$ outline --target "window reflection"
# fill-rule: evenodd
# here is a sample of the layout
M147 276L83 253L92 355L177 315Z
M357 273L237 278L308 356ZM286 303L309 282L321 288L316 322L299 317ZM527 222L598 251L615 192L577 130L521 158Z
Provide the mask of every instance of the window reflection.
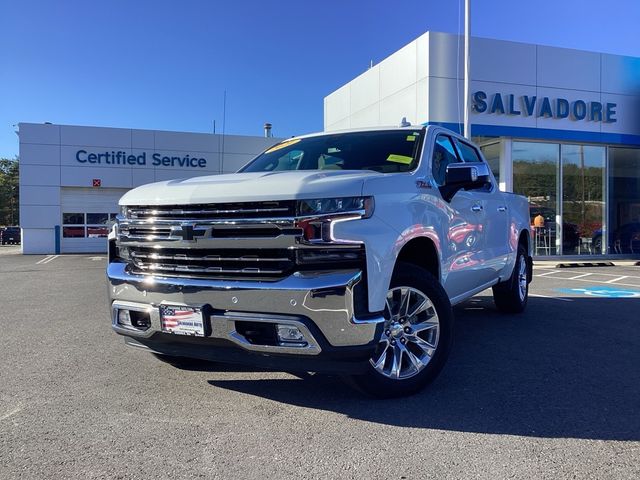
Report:
M491 143L493 144L484 145L480 147L483 154L498 184L500 183L500 153L501 147L500 143Z
M608 252L613 253L623 254L640 253L640 149L634 148L628 148L610 147L609 152L609 219Z
M603 253L601 232L604 224L604 199L605 151L604 147L579 145L562 145L561 149L562 159L562 182L563 201L562 208L563 226L562 230L563 240L563 254L568 255L582 254Z
M558 253L556 238L557 195L560 146L556 144L532 142L513 142L512 154L513 164L513 192L526 196L530 204L530 221L532 228L535 255L554 255Z

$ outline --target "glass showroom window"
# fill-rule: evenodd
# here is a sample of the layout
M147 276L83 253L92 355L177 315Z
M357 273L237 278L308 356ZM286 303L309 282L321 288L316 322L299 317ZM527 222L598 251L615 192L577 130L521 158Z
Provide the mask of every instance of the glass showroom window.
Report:
M64 238L85 238L85 213L63 213L63 225L62 230Z
M609 222L608 249L609 253L627 254L632 253L640 253L640 148L629 148L609 147ZM601 241L596 238L594 242Z
M484 145L483 144L480 148L488 164L489 165L498 185L500 184L500 158L501 144L498 142Z
M562 253L566 255L587 254L604 254L603 248L602 235L605 219L605 148L598 146L576 145L563 145L561 147L562 171Z
M533 235L534 255L554 255L560 253L560 242L556 240L558 231L556 217L558 213L557 198L558 194L559 176L560 144L530 142L513 142L512 152L513 168L513 192L526 196L530 204L530 219Z

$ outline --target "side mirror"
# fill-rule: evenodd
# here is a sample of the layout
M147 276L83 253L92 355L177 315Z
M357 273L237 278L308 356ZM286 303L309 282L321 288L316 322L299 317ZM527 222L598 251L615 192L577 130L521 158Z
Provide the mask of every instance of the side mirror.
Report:
M474 162L472 163L454 163L447 166L445 177L445 184L439 188L443 197L448 203L453 198L458 191L463 189L467 190L481 188L490 182L490 174L488 165L482 162Z

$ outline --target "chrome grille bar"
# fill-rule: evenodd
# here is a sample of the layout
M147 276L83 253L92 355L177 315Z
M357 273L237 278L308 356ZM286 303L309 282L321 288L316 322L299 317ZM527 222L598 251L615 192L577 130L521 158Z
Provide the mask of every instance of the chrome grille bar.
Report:
M268 201L266 202L252 202L209 204L179 205L137 206L131 206L127 208L127 218L142 219L146 218L180 220L189 219L196 219L204 217L212 219L219 219L231 217L239 219L253 217L263 218L268 217L295 217L295 201Z
M214 204L145 206L130 206L125 209L125 217L118 217L117 232L117 246L126 250L130 269L141 274L198 277L265 278L266 280L280 278L292 273L296 267L296 254L294 249L302 235L302 229L296 226L295 213L295 201Z

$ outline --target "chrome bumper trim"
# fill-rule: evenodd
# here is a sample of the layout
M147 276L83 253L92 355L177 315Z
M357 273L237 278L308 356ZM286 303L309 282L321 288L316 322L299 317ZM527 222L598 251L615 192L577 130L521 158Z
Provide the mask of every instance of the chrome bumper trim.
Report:
M298 272L279 281L271 282L162 277L134 274L127 272L125 264L113 262L107 266L110 301L132 302L144 305L158 305L162 302L189 305L210 305L217 312L223 312L225 318L244 317L250 321L262 318L268 319L280 315L296 323L295 316L309 318L332 346L356 346L369 344L375 340L377 325L385 321L382 316L361 320L354 316L353 291L356 284L362 280L362 272L358 270L345 270L317 273ZM152 315L152 326L146 333L160 332L159 316L156 324ZM133 336L131 330L121 331L114 327L120 333ZM294 347L297 354L301 349Z
M216 338L229 340L245 350L268 353L315 355L321 353L321 348L316 340L306 326L300 321L283 316L264 315L260 316L254 315L210 315L211 327L211 338ZM161 325L158 305L152 305L148 304L116 300L112 304L112 328L118 333L128 336L140 338L148 338L154 334L161 331ZM245 321L283 324L296 326L304 336L304 342L299 344L285 345L259 345L250 343L247 339L236 330L236 321ZM143 311L149 313L151 320L151 327L146 330L138 330L134 328L122 326L117 322L119 309L125 309L137 311Z

